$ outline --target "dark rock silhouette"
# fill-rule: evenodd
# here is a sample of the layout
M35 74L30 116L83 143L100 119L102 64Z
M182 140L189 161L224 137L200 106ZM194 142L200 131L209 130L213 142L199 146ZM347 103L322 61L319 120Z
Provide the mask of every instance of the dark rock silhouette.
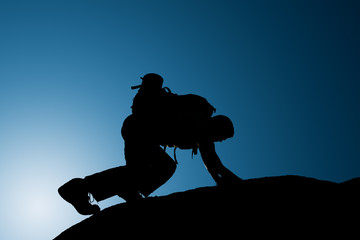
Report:
M284 237L290 238L299 237L315 238L313 237L357 236L359 220L359 197L360 177L341 183L337 183L298 176L290 176L269 177L245 180L238 184L230 186L212 187L205 187L160 197L150 197L130 203L123 203L107 208L64 231L54 240L87 239L136 239L145 237L164 238L185 237L189 239L197 237L218 237L222 239L246 237L256 238L261 236Z

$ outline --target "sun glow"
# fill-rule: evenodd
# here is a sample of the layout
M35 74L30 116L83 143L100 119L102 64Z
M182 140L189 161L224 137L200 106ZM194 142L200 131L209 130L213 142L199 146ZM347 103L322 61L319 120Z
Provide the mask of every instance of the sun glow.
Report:
M19 179L14 176L14 181L9 182L6 190L7 194L3 198L4 219L8 221L1 223L7 226L8 233L15 239L51 239L79 220L70 207L66 209L67 205L58 195L57 190L60 181L58 175L43 172L49 171L49 169L41 169L38 173L28 174ZM49 175L53 177L52 179Z
M43 224L50 220L52 216L56 210L52 204L53 200L46 192L48 192L46 188L38 189L33 189L29 188L27 193L24 194L23 198L24 204L22 205L23 209L21 211L24 217L24 221L31 225Z
M66 149L62 144L55 145L45 141L38 141L38 138L33 137L32 141L22 138L23 144L17 147L11 147L7 148L6 159L11 159L5 169L3 169L4 173L0 178L1 194L1 204L0 209L4 219L2 224L7 233L2 232L0 235L6 234L14 239L51 239L76 222L81 219L74 215L72 210L67 211L66 204L60 197L57 192L57 188L79 169L74 167L70 168L64 163L67 159L74 160L68 156L76 157L76 153Z
M49 231L59 213L55 206L56 201L56 197L52 188L52 184L50 180L40 182L32 176L29 176L10 184L7 200L8 208L5 210L8 211L9 221L7 224L12 230L12 235L18 236L19 235L25 235L22 237L29 237L29 235L36 234L36 236L49 234Z

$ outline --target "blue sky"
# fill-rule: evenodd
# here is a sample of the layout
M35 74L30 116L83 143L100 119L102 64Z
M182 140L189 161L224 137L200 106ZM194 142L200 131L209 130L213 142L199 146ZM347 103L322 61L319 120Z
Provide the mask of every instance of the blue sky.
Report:
M105 1L96 1L0 1L0 186L2 219L0 229L0 239L51 239L68 227L84 219L57 195L57 188L71 178L84 176L112 167L124 165L123 142L120 132L122 122L131 112L130 106L135 93L129 87L140 82L140 77L149 72L159 73L164 77L166 86L179 94L193 93L203 96L217 108L217 113L229 116L235 124L235 137L216 145L220 157L225 165L243 179L290 174L296 174L338 182L360 176L360 58L359 1L193 1ZM191 160L191 151L178 151L177 156L179 163L177 171L171 180L152 195L162 195L197 187L215 185L198 156ZM103 208L122 201L118 197L99 203Z

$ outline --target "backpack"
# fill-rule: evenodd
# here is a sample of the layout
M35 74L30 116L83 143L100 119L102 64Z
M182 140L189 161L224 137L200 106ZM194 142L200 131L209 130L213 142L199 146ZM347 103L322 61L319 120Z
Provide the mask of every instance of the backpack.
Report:
M133 100L132 113L141 115L144 114L159 114L163 117L169 114L181 114L185 113L187 114L196 113L201 115L205 118L211 118L212 114L217 111L206 99L200 96L193 94L180 95L172 93L168 87L163 87L160 92L153 95L149 94L145 94L140 91L137 93Z
M193 94L180 95L172 93L168 87L165 87L156 93L145 93L140 90L139 91L134 98L132 108L133 115L138 116L143 119L152 122L154 126L168 132L168 136L172 137L172 133L171 128L176 128L179 133L184 130L191 131L195 129L197 125L201 125L206 121L210 119L216 110L206 99L200 96ZM166 147L174 147L174 159L177 163L175 152L177 148L184 149L192 149L192 156L197 153L198 146L192 142L186 142L186 139L181 139L182 144L177 144L177 138L173 142L161 141L160 143L166 151Z

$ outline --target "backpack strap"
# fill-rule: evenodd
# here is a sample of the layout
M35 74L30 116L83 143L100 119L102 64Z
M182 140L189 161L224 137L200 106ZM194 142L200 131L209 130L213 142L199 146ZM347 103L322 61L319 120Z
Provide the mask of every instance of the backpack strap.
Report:
M176 152L177 146L174 146L174 159L176 164L178 164L178 162L176 156Z
M176 155L176 152L177 146L174 146L174 161L177 165L178 163ZM163 149L166 153L167 145L164 145L163 148Z
M198 154L198 146L194 147L192 149L192 158L193 160L193 156Z

